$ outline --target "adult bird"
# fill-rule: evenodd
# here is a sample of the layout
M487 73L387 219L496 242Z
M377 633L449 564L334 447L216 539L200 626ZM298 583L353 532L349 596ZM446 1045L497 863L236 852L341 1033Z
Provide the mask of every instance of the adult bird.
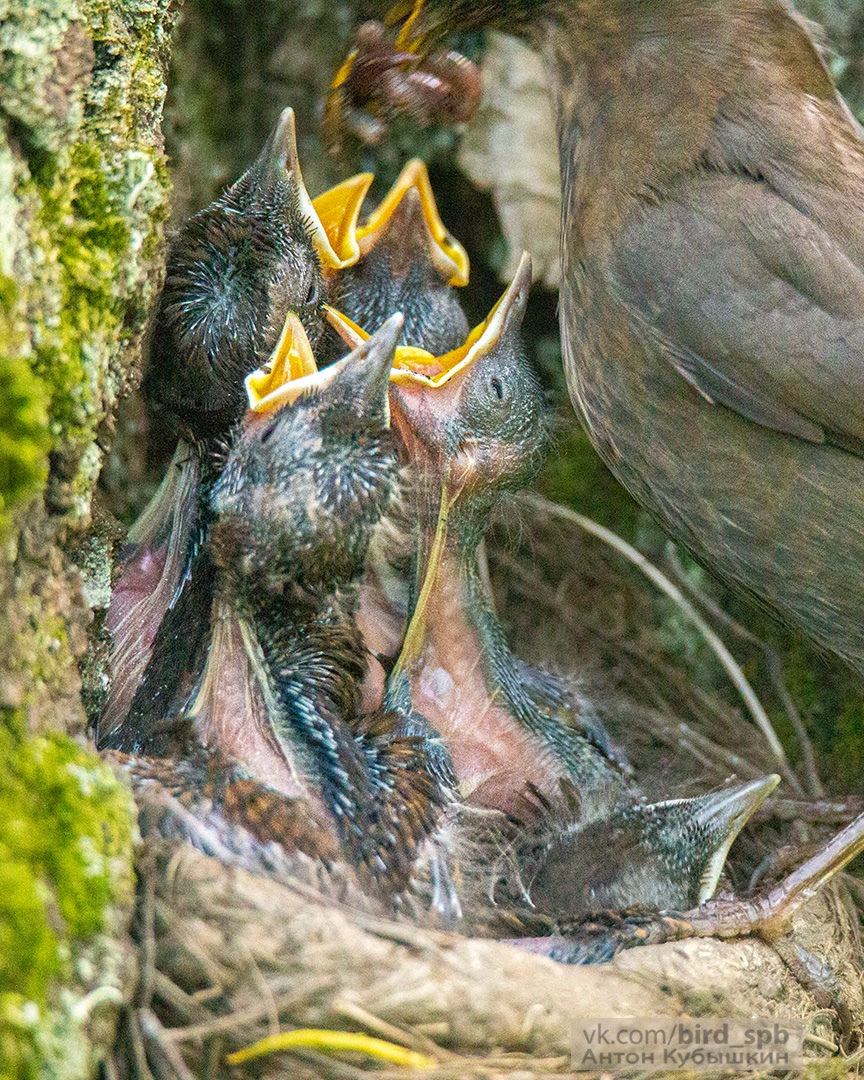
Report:
M420 0L397 6L393 18L407 17L395 46L423 57L448 31L493 26L523 35L544 53L557 108L563 204L560 320L569 393L594 445L623 485L704 563L864 673L864 506L864 149L859 128L837 92L803 20L779 0L511 0L494 5L477 0Z

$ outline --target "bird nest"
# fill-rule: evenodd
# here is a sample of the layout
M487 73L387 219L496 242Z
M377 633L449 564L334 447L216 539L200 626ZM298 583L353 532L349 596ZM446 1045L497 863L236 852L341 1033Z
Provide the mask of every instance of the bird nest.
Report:
M628 949L604 965L568 967L506 944L449 933L384 909L358 892L348 878L301 858L275 859L268 873L250 867L241 853L223 858L162 839L141 846L139 900L133 931L138 971L137 989L120 1025L109 1077L179 1078L246 1075L305 1077L405 1076L407 1067L423 1064L442 1077L542 1075L569 1072L573 1022L585 1017L763 1016L803 1019L808 1056L826 1059L852 1046L863 1020L857 880L843 874L796 917L794 940L831 970L824 994L804 987L775 948L753 937L724 941L705 937ZM854 800L815 799L807 790L806 762L794 773L738 699L718 686L719 666L708 680L671 657L662 624L672 611L689 624L693 596L659 609L656 589L626 557L586 533L579 519L529 496L493 532L487 544L489 576L502 618L519 655L564 672L578 673L614 735L625 748L649 797L709 791L734 774L742 781L777 770L787 775L777 797L757 815L733 847L726 884L739 895L766 889L853 815ZM321 1052L320 1031L360 1033L406 1051L400 1064L370 1056L356 1038L339 1054ZM233 1065L231 1055L270 1036L295 1029L313 1029L294 1047ZM854 1071L855 1055L842 1065Z

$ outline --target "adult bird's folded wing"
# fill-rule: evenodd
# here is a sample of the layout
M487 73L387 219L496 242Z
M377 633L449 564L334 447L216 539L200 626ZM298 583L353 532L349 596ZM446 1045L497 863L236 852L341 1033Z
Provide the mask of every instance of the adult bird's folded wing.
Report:
M648 202L624 229L611 265L618 292L642 341L655 349L709 401L728 407L757 424L815 442L832 440L864 453L864 270L825 229L762 182L739 176L709 172L686 177L657 202Z

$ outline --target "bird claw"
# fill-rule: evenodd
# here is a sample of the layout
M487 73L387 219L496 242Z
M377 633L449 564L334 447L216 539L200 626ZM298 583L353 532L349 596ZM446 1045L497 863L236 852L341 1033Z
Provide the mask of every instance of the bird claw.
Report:
M839 1006L836 984L825 966L791 939L790 931L793 918L835 874L864 849L864 817L863 813L764 897L744 900L722 895L685 914L664 913L642 908L594 914L559 929L559 934L548 937L509 939L509 943L564 963L579 964L606 962L625 949L651 944L660 944L695 937L715 937L725 939L756 936L773 945L794 976L821 1001L830 1002L842 1017L842 1001Z
M332 153L340 153L346 134L369 146L381 143L396 117L409 116L422 128L434 123L453 124L469 120L479 107L482 91L479 67L458 52L439 51L422 58L400 47L400 42L381 22L366 22L358 29L348 57L333 80L325 106L325 134Z
M773 942L786 935L795 916L807 902L814 897L824 884L864 849L864 813L853 821L800 867L791 873L764 897L750 900L720 900L711 901L685 916L698 936L737 937L753 934Z

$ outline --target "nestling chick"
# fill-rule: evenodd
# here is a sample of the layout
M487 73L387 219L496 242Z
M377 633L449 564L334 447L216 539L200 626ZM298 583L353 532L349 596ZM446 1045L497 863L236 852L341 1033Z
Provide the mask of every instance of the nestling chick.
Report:
M330 243L305 189L299 169L293 111L286 108L258 159L220 198L185 222L169 251L166 276L153 321L144 391L152 406L178 416L189 434L199 439L225 434L247 407L243 384L245 376L262 365L275 347L290 312L300 317L314 351L323 330L323 305L327 299L320 256Z
M609 740L596 714L574 689L547 677L535 676L512 655L480 581L476 553L494 505L502 494L527 482L541 460L545 437L545 406L542 393L525 357L519 334L531 281L530 260L525 256L510 288L484 324L474 330L463 347L440 358L416 349L399 350L391 395L394 420L419 480L420 550L414 612L390 685L391 699L412 706L433 729L429 742L434 767L440 768L440 745L449 753L460 797L473 804L514 814L524 810L523 796L529 783L551 799L562 776L596 792L597 814L624 784L624 776L612 757ZM353 329L343 322L348 337Z
M421 347L437 355L458 347L467 337L468 323L453 289L468 284L469 260L461 245L450 235L440 219L424 162L416 159L408 163L389 192L356 233L360 259L334 277L330 291L330 304L371 333L396 311L401 312L405 320L403 344Z
M513 853L524 889L533 909L560 921L604 910L623 910L635 905L682 912L699 906L714 895L730 848L741 829L779 783L779 776L773 776L733 786L706 795L651 804L623 802L602 820L582 821L577 798L571 801L571 811L562 815L549 807L537 827L522 834Z
M168 753L173 751L169 734L155 730L183 698L208 635L213 575L207 559L210 490L224 459L224 444L245 406L244 378L278 349L299 318L312 341L320 341L326 292L322 267L333 272L360 252L337 253L306 192L298 160L293 111L286 108L257 161L222 197L185 223L169 250L166 279L152 324L144 389L152 407L179 418L181 439L162 486L131 530L122 558L124 567L111 599L107 622L113 639L109 697L98 727L98 745L133 752Z
M422 767L422 753L413 743L394 737L395 716L382 713L358 719L366 655L354 619L358 585L372 534L393 498L398 472L396 449L389 427L388 378L402 319L394 315L373 338L337 364L265 391L272 372L248 379L256 409L246 418L213 491L212 557L218 572L214 629L205 671L187 713L201 742L248 769L249 775L291 798L307 798L317 814L330 816L346 858L380 888L397 893L406 886L419 845L431 829L438 795L435 784Z

